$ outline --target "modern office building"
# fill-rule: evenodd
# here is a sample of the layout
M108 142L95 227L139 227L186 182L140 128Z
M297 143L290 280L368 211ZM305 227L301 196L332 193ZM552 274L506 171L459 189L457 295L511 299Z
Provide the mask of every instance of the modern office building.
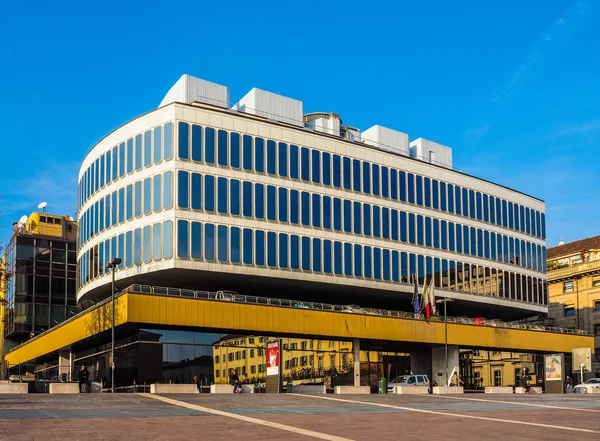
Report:
M83 312L54 330L10 352L11 366L53 364L61 374L83 362L93 367L95 377L108 377L111 319L109 304L113 276L117 287L115 377L116 386L194 376L223 377L223 348L230 348L232 335L244 341L235 352L257 349L250 339L283 338L290 344L282 349L283 369L291 376L295 357L302 368L324 373L331 362L352 370L347 381L375 385L378 376L401 372L408 365L443 382L444 324L438 317L428 321L413 316L411 302L415 284L433 283L437 299L448 299L448 315L464 318L451 321L448 334L450 372L459 366L459 348L565 352L591 341L587 336L569 334L556 335L481 319L515 320L547 312L545 228L544 202L539 199L453 169L451 148L377 125L363 131L345 124L337 113L304 112L303 102L254 88L231 106L229 88L185 75L168 92L157 108L128 122L102 138L85 157L80 168L77 211L79 221L77 303ZM304 342L333 342L333 347L297 350L290 345ZM119 266L113 272L106 267L111 261ZM318 365L319 351L323 354L323 370ZM263 365L257 358L248 370Z
M230 107L228 88L185 75L172 87L158 108L122 125L98 142L86 156L80 169L78 214L80 221L78 302L85 307L110 295L111 276L104 269L114 256L124 259L115 277L120 287L136 283L213 290L227 289L245 293L314 300L409 309L414 277L434 282L439 294L457 300L449 307L454 314L500 318L517 318L546 311L544 203L533 197L452 169L451 149L420 138L410 143L408 135L376 125L362 132L344 124L337 113L303 113L303 102L255 89Z
M586 330L587 334L595 337L595 348L600 348L600 236L595 236L568 243L562 243L548 249L549 318L553 320L554 325L565 328ZM592 369L584 376L600 377L600 352L595 349L595 356L592 360ZM577 373L578 369L576 365L573 370Z
M34 212L24 222L15 224L14 233L5 250L2 283L2 290L5 301L2 305L3 309L3 343L6 350L10 349L57 325L78 312L76 301L76 251L77 223L68 216L58 216L43 212Z

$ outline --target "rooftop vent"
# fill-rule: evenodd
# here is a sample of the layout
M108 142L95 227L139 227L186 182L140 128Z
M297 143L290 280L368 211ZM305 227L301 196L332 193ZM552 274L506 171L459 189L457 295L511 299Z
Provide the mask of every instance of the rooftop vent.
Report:
M229 88L224 86L184 74L180 78L171 88L160 103L159 108L173 102L180 102L188 104L195 102L207 104L225 108L229 108Z
M452 168L452 149L432 141L421 138L419 138L410 143L410 157L418 159L437 165Z
M281 122L299 126L303 126L302 116L303 112L303 102L277 94L259 89L254 88L249 92L237 103L231 108L233 109L242 112L259 116Z
M362 139L364 143L377 147L383 150L401 154L407 156L409 155L409 138L407 134L394 130L378 125L376 125L362 132Z

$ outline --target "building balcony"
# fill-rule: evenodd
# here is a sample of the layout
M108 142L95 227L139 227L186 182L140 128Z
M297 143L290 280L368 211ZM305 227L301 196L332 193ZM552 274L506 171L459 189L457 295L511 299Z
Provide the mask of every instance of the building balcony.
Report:
M587 273L596 274L600 274L600 260L594 260L596 261L584 262L567 266L563 268L548 270L547 275L547 279L549 283L550 283L562 280L571 279L578 275L589 274Z

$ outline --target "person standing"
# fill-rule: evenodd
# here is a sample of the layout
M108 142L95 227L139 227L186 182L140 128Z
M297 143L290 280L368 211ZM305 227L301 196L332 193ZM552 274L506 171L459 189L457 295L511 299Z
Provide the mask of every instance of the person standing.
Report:
M451 379L450 386L454 387L458 387L460 385L464 385L464 383L460 378L457 373L455 371Z
M85 365L82 365L81 369L78 373L79 392L89 392L89 372L86 367ZM87 390L82 390L82 385L86 385Z
M194 381L196 385L197 389L197 390L200 394L201 390L201 383L198 377L199 376L194 376Z
M573 388L573 379L569 376L567 376L566 379L565 384L567 391L567 392L571 392Z

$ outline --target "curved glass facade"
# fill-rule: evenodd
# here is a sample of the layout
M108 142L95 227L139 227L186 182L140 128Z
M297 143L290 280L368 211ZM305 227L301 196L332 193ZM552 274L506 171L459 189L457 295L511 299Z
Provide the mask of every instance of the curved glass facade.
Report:
M79 189L80 249L79 288L85 293L87 284L103 276L104 265L116 256L123 257L122 269L167 260L197 264L219 264L219 271L240 273L239 266L262 270L261 274L281 278L294 271L301 278L351 285L357 279L390 286L431 279L438 288L546 305L545 270L545 217L542 203L519 193L454 172L441 172L438 167L389 153L384 160L366 160L370 146L344 141L357 158L330 147L328 137L313 133L316 143L310 147L292 143L284 137L275 139L213 125L174 120L130 135L115 145L96 146L80 175ZM211 111L194 109L199 115ZM313 279L322 274L330 279ZM494 195L482 190L494 188ZM231 116L244 122L244 116Z

